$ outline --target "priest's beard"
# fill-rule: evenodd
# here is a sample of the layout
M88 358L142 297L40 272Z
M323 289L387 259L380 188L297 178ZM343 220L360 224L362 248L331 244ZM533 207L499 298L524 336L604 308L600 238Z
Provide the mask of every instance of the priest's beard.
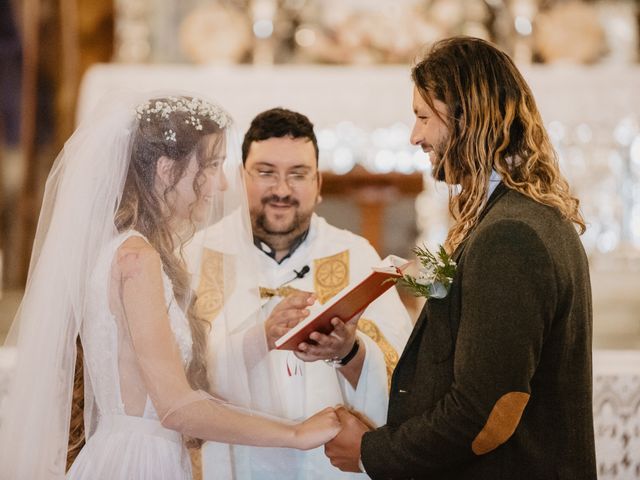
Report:
M310 223L313 212L313 207L308 210L301 210L299 201L291 196L280 197L276 195L271 195L262 199L260 207L250 211L252 224L253 234L259 239L264 242L276 251L284 250L288 250L296 238L297 238L309 228ZM273 202L288 204L295 209L293 217L289 222L283 225L278 225L270 220L266 212L266 204Z

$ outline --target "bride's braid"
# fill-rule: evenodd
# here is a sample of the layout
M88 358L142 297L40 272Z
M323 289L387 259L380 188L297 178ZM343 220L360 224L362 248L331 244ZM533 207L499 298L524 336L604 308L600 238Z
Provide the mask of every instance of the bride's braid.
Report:
M206 363L206 345L209 322L195 314L196 295L191 289L189 276L183 259L176 254L187 240L184 232L180 232L180 245L176 245L176 237L170 227L172 212L168 211L167 198L184 174L190 159L195 151L199 167L194 182L194 190L199 194L199 178L207 160L206 153L224 142L224 129L230 121L226 113L200 100L187 97L171 97L151 100L137 108L138 120L137 129L132 138L131 157L122 197L115 215L115 225L120 233L133 228L144 235L160 256L164 270L172 282L175 298L186 313L193 341L192 358L187 368L187 378L193 389L209 390ZM74 383L71 424L68 455L69 467L84 443L83 416L84 393L83 388L82 348L79 342ZM154 188L157 160L163 156L174 160L173 172L173 182L159 197ZM219 133L216 145L203 146L203 137ZM195 231L193 224L188 236L192 236Z

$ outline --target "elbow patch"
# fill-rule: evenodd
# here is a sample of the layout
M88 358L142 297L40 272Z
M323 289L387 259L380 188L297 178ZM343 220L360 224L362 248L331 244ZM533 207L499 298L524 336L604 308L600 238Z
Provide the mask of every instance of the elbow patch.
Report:
M522 392L509 392L501 397L494 406L490 414L484 427L475 438L472 443L472 451L477 455L482 455L488 453L507 441L514 432L519 422L530 396L529 394Z

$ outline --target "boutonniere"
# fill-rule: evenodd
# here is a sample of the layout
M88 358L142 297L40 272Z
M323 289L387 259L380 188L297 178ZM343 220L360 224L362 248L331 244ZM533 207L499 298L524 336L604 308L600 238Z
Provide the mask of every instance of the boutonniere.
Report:
M407 287L416 296L441 299L446 297L449 291L456 269L456 263L441 245L435 254L425 247L416 246L413 250L421 266L416 276L405 274L398 282Z

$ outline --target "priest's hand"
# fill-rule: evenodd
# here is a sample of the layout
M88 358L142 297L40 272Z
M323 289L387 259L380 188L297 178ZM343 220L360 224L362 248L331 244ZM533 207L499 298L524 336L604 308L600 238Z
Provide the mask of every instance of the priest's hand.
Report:
M356 332L357 324L362 311L346 323L338 318L331 319L334 330L327 336L319 332L312 332L309 337L316 345L304 342L298 345L298 350L293 353L303 361L310 362L321 360L325 360L332 364L343 377L356 389L360 378L366 354L366 347L363 341L358 342Z
M320 360L338 360L342 359L350 353L354 346L356 339L357 323L361 314L361 312L347 322L343 322L339 317L333 318L331 322L334 328L332 332L327 335L316 331L311 333L309 337L315 344L303 342L298 345L298 350L294 352L297 357L306 362L312 362Z
M277 304L265 322L264 326L267 343L269 350L275 349L275 341L309 315L308 307L312 305L315 301L315 296L309 292L298 292L290 295Z
M330 460L332 465L343 471L350 472L361 472L360 465L362 435L373 428L367 425L365 421L343 407L339 407L336 411L342 427L339 433L330 441L325 446L325 454Z

